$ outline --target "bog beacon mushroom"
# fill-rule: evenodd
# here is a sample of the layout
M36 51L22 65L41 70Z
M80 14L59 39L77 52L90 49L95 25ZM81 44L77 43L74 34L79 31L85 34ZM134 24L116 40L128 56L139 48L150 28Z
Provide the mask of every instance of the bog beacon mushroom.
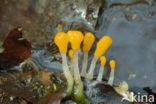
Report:
M86 71L88 63L88 54L95 40L95 38L94 34L90 33L92 32L87 32L84 37L83 46L83 50L84 54L83 59L83 63L81 72L81 76L86 77Z
M58 46L60 53L62 57L62 64L63 72L67 80L67 90L68 96L70 96L72 92L73 86L74 81L72 75L69 70L69 68L67 62L67 56L66 55L68 42L68 38L67 34L63 32L58 32L60 33L57 33L54 40L56 45Z
M91 80L93 79L93 75L95 66L98 59L98 58L102 56L110 46L112 43L112 38L109 36L103 36L98 42L96 48L93 59L92 60L89 70L87 74L87 78Z
M83 104L90 104L90 101L87 99L86 98L84 93L84 89L83 82L82 82L79 70L78 61L78 55L80 48L81 42L82 42L84 37L83 36L82 32L78 31L69 31L67 32L69 41L70 42L74 53L73 58L74 75L74 80L75 84L74 89L74 94L73 92L75 100L82 103Z
M104 67L106 63L106 57L105 56L101 56L100 58L101 64L99 71L98 78L97 76L97 81L101 82L103 77Z
M109 64L110 64L111 72L110 71L110 76L108 82L109 85L113 85L114 77L115 64L116 64L115 60L111 60Z

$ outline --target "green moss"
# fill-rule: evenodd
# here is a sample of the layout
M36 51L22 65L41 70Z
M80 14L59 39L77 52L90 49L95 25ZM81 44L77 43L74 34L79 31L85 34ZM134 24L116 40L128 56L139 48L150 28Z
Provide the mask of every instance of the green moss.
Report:
M73 95L75 100L81 104L92 104L89 99L87 99L84 93L83 89L80 89L76 86L74 86L73 92L72 96Z

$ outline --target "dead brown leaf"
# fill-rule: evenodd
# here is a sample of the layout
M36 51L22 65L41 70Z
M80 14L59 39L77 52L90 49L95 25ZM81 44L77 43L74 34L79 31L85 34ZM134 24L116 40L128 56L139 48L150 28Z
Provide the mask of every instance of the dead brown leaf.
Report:
M47 86L51 84L52 83L51 78L49 74L50 73L48 73L44 71L40 71L39 73L41 76L41 81L43 85Z
M46 96L37 103L38 104L60 104L61 100L66 97L67 93L66 94L66 89L65 88L61 88L56 91Z
M36 104L37 100L35 97L37 96L37 93L32 91L33 92L30 91L19 87L15 84L11 82L6 82L5 84L1 85L0 84L0 89L1 89L10 95L12 95L18 98L19 98L26 99L24 100L34 103L32 104Z

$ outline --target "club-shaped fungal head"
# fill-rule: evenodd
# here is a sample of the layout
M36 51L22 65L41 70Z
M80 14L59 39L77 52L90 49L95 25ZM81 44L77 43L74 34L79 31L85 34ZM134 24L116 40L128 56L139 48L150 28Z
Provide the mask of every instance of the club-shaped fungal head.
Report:
M115 64L116 64L115 60L112 60L109 62L111 69L115 69Z
M106 62L106 57L105 56L101 56L100 58L101 64L101 66L105 66Z
M112 43L112 38L109 36L103 36L98 42L96 47L96 51L95 51L94 55L98 57L102 56L110 46Z
M54 40L56 45L58 46L60 53L66 53L67 52L68 38L67 34L63 32L58 32L60 33L57 33Z
M69 52L69 56L71 60L72 63L73 61L73 55L74 53L72 49L70 49Z
M18 29L18 31L22 31L22 28L20 27L16 29Z
M74 50L79 50L80 49L80 45L83 40L83 36L82 32L78 31L69 31L67 32L69 41L71 43L73 51Z
M83 51L85 52L89 52L95 40L95 38L94 34L90 33L92 32L87 32L84 37L83 46Z

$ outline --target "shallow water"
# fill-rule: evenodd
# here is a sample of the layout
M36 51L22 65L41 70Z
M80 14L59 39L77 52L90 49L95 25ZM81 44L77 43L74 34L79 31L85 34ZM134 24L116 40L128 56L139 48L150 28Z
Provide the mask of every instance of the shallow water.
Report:
M155 81L156 77L155 75L156 71L156 64L155 66L156 60L156 48L155 50L156 42L155 28L156 26L156 15L154 11L156 10L156 6L151 6L144 4L136 4L138 5L130 6L119 6L108 9L104 11L102 15L100 20L101 24L98 29L96 33L98 37L100 37L104 35L110 35L113 39L113 43L109 50L105 54L108 59L114 59L117 61L117 65L115 75L115 84L119 83L120 81L125 80L127 81L131 89L136 90L134 89L141 88L147 86L149 86L156 90L156 85ZM136 15L135 19L133 19L135 14ZM105 22L109 22L110 23L106 24L105 23Z

